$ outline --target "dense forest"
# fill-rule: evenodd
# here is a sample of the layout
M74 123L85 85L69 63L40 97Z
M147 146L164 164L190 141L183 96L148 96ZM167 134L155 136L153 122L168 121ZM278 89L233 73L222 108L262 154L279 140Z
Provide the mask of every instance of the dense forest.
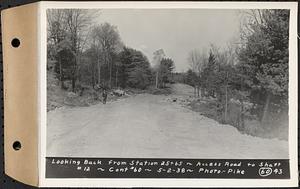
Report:
M172 59L162 56L159 63L155 68L151 68L148 58L140 51L126 46L122 41L116 26L107 23L103 23L99 25L94 25L91 18L99 12L79 9L64 9L62 10L49 10L48 15L48 69L54 69L56 75L59 80L62 89L68 89L67 82L71 82L71 88L73 92L81 90L84 85L99 88L105 88L110 89L119 87L124 88L129 87L143 89L155 82L157 87L165 86L165 82L169 82L171 73L174 68L174 63ZM159 78L155 81L156 74Z
M200 99L212 99L210 108L214 109L217 113L217 118L220 122L231 124L243 131L247 120L255 120L266 130L279 129L288 125L288 86L289 78L288 71L289 51L288 47L289 35L289 10L250 10L241 12L241 22L240 35L237 40L229 43L225 49L212 44L203 49L191 49L188 55L189 68L186 72L175 73L175 64L173 60L165 55L163 49L159 49L153 53L153 57L146 57L140 50L129 47L124 44L116 26L106 23L97 24L93 23L93 18L100 12L81 9L62 9L60 10L48 10L48 71L54 73L62 90L81 93L84 88L102 89L131 88L145 89L149 87L164 88L175 82L181 82L194 87L194 97ZM231 114L236 114L235 118L231 118ZM233 108L233 104L237 105L237 108ZM151 58L152 65L148 58Z

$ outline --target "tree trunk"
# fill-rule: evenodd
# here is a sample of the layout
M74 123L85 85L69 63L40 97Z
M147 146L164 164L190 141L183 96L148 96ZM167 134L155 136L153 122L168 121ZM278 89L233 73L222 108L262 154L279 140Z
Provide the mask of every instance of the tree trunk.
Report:
M157 89L158 87L158 70L156 73L156 82L155 85Z
M92 70L92 82L93 90L95 87L95 72L93 68ZM94 67L94 66L93 65L93 67Z
M97 81L100 86L101 80L101 67L99 57L97 59L97 65L98 77L98 81Z
M75 76L73 74L72 81L72 92L75 92Z
M112 85L112 63L108 64L110 65L110 72L109 85L110 90L112 87L111 83Z
M224 115L224 119L225 123L227 123L227 119L228 107L228 93L227 89L228 91L227 86L226 84L225 91L225 106Z
M118 69L116 69L116 87L118 87Z
M271 96L271 94L269 93L267 93L266 102L264 106L263 113L261 119L261 123L263 124L267 122L268 120L269 107Z
M241 131L245 131L245 127L244 116L244 103L242 99L241 101L241 107L240 122L240 127Z
M75 92L76 76L77 70L77 57L75 57L74 68L73 66L72 80L72 92Z
M200 90L201 86L200 88L201 78L201 74L200 76L201 71L199 68L198 73L198 98L201 97L201 92Z
M199 92L198 90L199 94L198 96L201 100L202 96L202 89L199 84Z
M228 104L228 71L226 74L226 79L225 94L225 108L224 112L225 110L224 115L224 120L226 124L227 122L227 118Z
M202 86L201 88L201 97L204 97L205 93L205 90Z
M60 55L58 59L59 63L60 75L60 79L61 89L62 89L66 88L64 87L64 83L63 78L64 78L63 74L62 63Z
M78 57L77 55L76 67L75 82L77 80L78 85L81 87L81 83L82 85L81 80L81 73L80 66L77 65L82 65L80 63L81 59L81 55L79 51Z

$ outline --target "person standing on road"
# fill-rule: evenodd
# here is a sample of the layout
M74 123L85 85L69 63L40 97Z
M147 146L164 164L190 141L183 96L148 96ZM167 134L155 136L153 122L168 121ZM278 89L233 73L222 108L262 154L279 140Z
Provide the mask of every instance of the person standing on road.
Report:
M104 89L102 94L103 100L103 104L106 104L107 97L107 93L106 89Z

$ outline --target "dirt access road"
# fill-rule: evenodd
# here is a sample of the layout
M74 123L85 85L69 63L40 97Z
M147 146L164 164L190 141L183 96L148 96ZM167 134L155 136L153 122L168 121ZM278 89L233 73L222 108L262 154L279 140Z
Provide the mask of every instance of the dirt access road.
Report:
M264 139L239 133L235 128L229 125L222 125L217 122L170 101L166 100L171 97L184 97L193 94L193 89L188 86L176 83L173 87L173 94L168 96L160 95L141 94L112 102L109 102L105 105L99 104L88 107L82 107L70 108L64 107L48 112L47 116L47 156L90 157L100 157L163 158L273 158L288 158L288 142L275 139Z

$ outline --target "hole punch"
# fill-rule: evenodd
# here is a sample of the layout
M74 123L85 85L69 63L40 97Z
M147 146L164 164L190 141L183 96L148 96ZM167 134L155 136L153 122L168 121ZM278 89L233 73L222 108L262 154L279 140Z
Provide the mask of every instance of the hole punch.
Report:
M13 144L14 151L15 149L17 151L21 149L21 143L19 141L15 141Z
M11 42L11 44L14 48L18 48L20 45L20 40L18 38L14 38Z

